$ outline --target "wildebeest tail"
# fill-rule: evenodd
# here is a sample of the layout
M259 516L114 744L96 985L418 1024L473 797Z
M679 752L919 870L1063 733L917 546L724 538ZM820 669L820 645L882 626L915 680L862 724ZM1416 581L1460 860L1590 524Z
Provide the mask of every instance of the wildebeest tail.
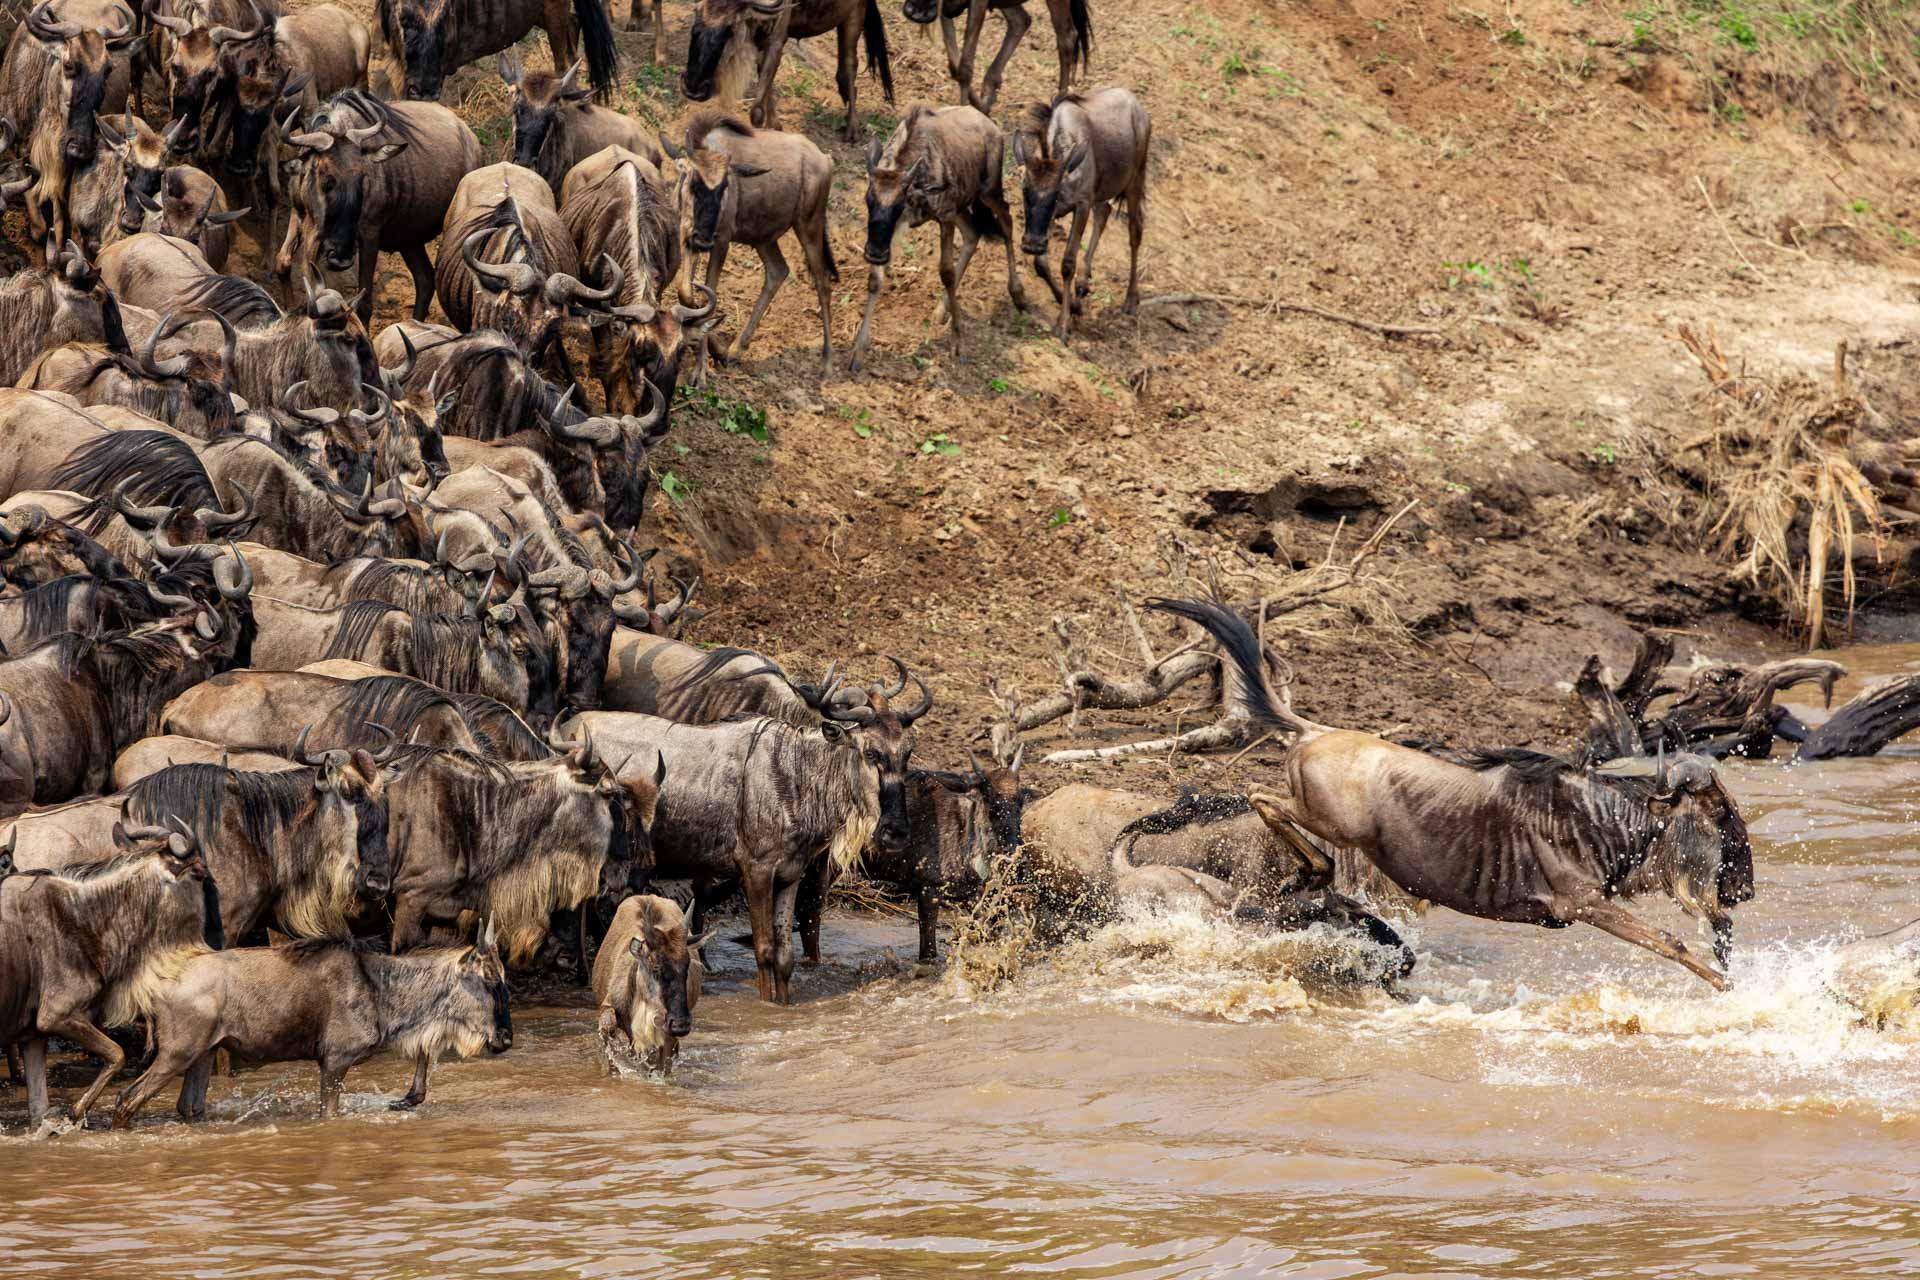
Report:
M863 30L866 49L868 70L876 74L881 83L885 100L890 104L894 102L894 89L884 21L877 0L866 0L866 13Z
M573 6L585 53L589 78L594 88L594 96L603 101L609 97L618 69L618 57L611 23L604 0L573 0Z
M1299 717L1271 684L1260 642L1249 624L1235 612L1212 600L1151 598L1146 601L1147 607L1188 619L1204 628L1220 646L1226 661L1223 681L1222 699L1227 715L1244 717L1256 724L1303 736L1323 732L1327 728Z
M822 235L823 243L823 258L825 263L827 275L831 282L838 283L840 279L840 273L833 252L831 235L823 229Z
M1086 0L1069 0L1069 8L1075 39L1072 62L1085 72L1090 66L1090 53L1092 38L1090 11Z

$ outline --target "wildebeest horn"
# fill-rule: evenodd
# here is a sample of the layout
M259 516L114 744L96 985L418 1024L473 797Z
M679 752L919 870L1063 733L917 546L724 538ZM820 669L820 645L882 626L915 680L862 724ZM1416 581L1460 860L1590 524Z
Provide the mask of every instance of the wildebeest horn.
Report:
M158 213L162 211L162 204L146 193L136 189L133 193L136 202L144 213Z
M598 289L588 286L578 279L563 272L549 277L546 289L548 301L556 306L577 305L597 305L606 303L616 296L625 282L626 272L611 255L603 253L595 265L601 268L602 278L610 278L612 282Z
M36 180L31 173L21 178L0 183L0 200L11 202L19 199L33 186Z
M887 660L892 663L896 670L897 676L897 684L890 689L877 682L873 687L876 692L883 696L890 698L897 696L905 691L908 679L907 669L900 659L892 655L887 655Z
M746 7L761 15L774 16L782 12L787 6L788 0L746 0Z
M249 597L254 581L253 573L250 566L230 538L227 543L231 559L216 560L213 566L213 574L216 586L223 598L236 601L244 600Z
M211 642L218 638L223 628L222 620L204 610L194 615L194 630L202 639Z
M210 533L217 533L221 530L251 524L255 518L254 505L251 493L237 482L231 482L231 488L240 496L239 510L232 514L215 508L203 507L196 510L195 515Z
M79 35L83 29L80 23L72 21L53 21L51 0L42 0L28 13L25 23L32 35L46 43L60 43Z
M553 424L552 432L567 439L579 441L601 449L613 447L620 442L621 434L618 422L602 417L589 417L579 423L568 425Z
M702 282L692 282L692 288L705 296L704 304L692 307L677 302L672 305L673 314L683 325L706 319L714 313L717 305L717 295Z
M339 411L328 408L304 408L295 404L310 383L304 379L285 387L280 398L280 408L295 417L321 427L328 427L339 421Z
M391 372L395 380L395 385L403 387L411 377L417 364L417 349L403 328L397 328L403 348L404 358L398 369Z
M165 535L164 520L152 530L150 540L156 557L165 563L173 563L194 557L197 551L195 546L176 546L169 542Z
M651 324L659 314L651 304L641 302L612 307L609 312L612 316L642 325Z
M564 97L571 96L581 91L577 85L577 78L582 66L581 59L576 59L555 86L554 92L556 97Z
M13 718L13 699L0 692L0 724L4 724Z
M610 591L616 595L625 593L634 589L640 584L645 564L657 549L642 555L633 548L630 540L620 540L613 543L613 553L616 559L624 560L628 576L610 580Z
M381 123L377 122L371 125L360 128L349 127L345 132L347 139L359 147L365 148L366 144L381 134L384 128Z
M212 43L217 46L233 43L245 43L258 39L267 29L267 21L256 5L254 12L257 25L252 31L241 31L227 26L214 26L209 33Z
M378 752L368 752L376 765L383 765L392 759L397 752L399 745L398 737L385 726L376 722L368 721L366 727L384 736L386 740L386 746Z
M362 383L363 387L376 399L377 411L372 413L365 413L356 408L349 411L349 418L364 427L373 427L386 421L392 408L392 402L385 390L370 383Z
M147 594L155 603L177 610L196 606L198 602L190 596L171 593L149 586Z
M325 756L309 756L305 748L313 726L310 721L300 731L293 746L293 758L308 766L319 766L325 762Z
M134 481L130 478L116 487L111 495L115 508L126 521L138 527L156 529L171 520L175 513L175 507L164 505L148 507L135 506L126 498L126 491Z
M911 678L920 691L921 699L918 705L912 708L898 712L898 717L903 727L908 726L928 712L933 707L933 696L923 680L915 674Z
M183 116L170 123L162 135L162 140L166 147L170 151L174 150L177 142L188 121L187 117ZM160 15L151 15L155 21L160 21Z
M653 429L664 421L668 406L666 397L651 381L643 376L642 381L647 398L645 403L649 406L641 415L629 415L626 420L627 424L639 433L644 443L650 445L657 439ZM662 436L666 433L663 427L658 434Z
M287 139L288 143L297 148L323 153L331 149L337 139L334 134L322 131L307 131L291 134Z
M1693 792L1702 790L1714 784L1716 780L1713 764L1708 758L1692 753L1678 754L1667 770L1666 776L1668 792Z
M155 361L155 352L159 343L193 322L193 316L182 317L172 312L167 312L141 349L137 358L141 370L148 376L154 378L177 378L185 374L191 363L190 357L184 354L169 359L163 366Z
M468 236L463 242L461 251L464 262L474 273L478 282L491 293L504 289L518 295L531 294L540 287L540 275L536 269L525 263L494 264L481 261L477 256L477 244L493 234L494 228L481 228Z
M175 16L148 11L149 20L157 24L177 37L189 36L193 28L187 20ZM186 117L182 117L178 123L184 123Z

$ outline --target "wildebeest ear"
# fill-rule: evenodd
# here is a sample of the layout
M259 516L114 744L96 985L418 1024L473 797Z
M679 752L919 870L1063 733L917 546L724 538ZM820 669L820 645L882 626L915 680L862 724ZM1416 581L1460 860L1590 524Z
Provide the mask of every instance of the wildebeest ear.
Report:
M866 159L867 168L871 172L877 165L883 152L884 144L880 138L875 137L870 140Z
M657 131L657 138L664 154L673 160L678 161L684 160L686 155L685 150L672 142L664 131Z
M221 212L208 212L202 221L208 226L221 226L237 221L251 212L251 206L246 206L236 210Z
M689 940L688 947L690 952L698 953L703 946L714 937L718 930L716 926L707 930Z
M383 163L390 160L407 149L408 143L404 141L388 142L362 153L373 163Z
M502 80L509 85L517 85L520 73L517 67L507 52L502 50L497 57L497 69Z
M667 763L663 753L659 753L653 781L656 791L664 784L667 774Z
M749 178L763 175L770 171L765 167L745 163L735 162L729 164L729 172L737 177Z
M832 721L823 720L820 725L823 737L830 742L839 742L844 735L845 731L840 725Z
M643 954L644 945L640 935L636 934L628 940L627 953L637 959Z

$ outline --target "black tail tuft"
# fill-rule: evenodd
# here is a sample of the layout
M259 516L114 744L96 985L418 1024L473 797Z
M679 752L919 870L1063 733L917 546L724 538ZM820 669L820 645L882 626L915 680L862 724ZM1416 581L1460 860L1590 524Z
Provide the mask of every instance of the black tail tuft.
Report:
M1069 7L1070 15L1076 37L1073 61L1084 72L1090 68L1090 55L1092 36L1090 12L1086 0L1070 0Z
M1241 616L1217 602L1197 599L1150 598L1145 602L1148 608L1171 613L1200 625L1216 640L1233 669L1223 681L1223 697L1229 714L1243 716L1264 727L1303 731L1310 727L1275 699L1266 678L1264 655L1255 632Z
M601 101L609 99L618 70L618 58L614 34L605 0L573 0L573 6L586 57L589 78L594 88L594 96Z
M866 15L863 28L868 70L875 73L881 82L885 99L891 105L895 99L893 81L884 20L877 0L866 0ZM1085 0L1074 0L1083 6Z

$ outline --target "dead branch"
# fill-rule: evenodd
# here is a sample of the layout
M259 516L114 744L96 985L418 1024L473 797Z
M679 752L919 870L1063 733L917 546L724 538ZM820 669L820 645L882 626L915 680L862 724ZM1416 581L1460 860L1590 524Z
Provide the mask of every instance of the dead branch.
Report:
M1013 726L1022 733L1069 715L1080 709L1107 710L1135 710L1156 704L1172 694L1181 685L1216 668L1219 656L1211 651L1199 652L1187 647L1147 668L1137 680L1116 680L1092 670L1071 671L1064 678L1065 690L1021 707Z
M1207 293L1172 293L1151 296L1142 300L1141 305L1198 305L1202 304L1235 305L1257 308L1268 313L1288 312L1308 315L1353 327L1385 337L1442 336L1448 331L1441 327L1391 325L1372 321L1300 303L1279 299L1260 299L1234 295Z
M1107 747L1065 750L1051 753L1044 758L1047 763L1058 764L1092 762L1120 758L1167 754L1198 754L1241 746L1254 741L1250 722L1243 718L1227 718L1173 737L1118 744Z

